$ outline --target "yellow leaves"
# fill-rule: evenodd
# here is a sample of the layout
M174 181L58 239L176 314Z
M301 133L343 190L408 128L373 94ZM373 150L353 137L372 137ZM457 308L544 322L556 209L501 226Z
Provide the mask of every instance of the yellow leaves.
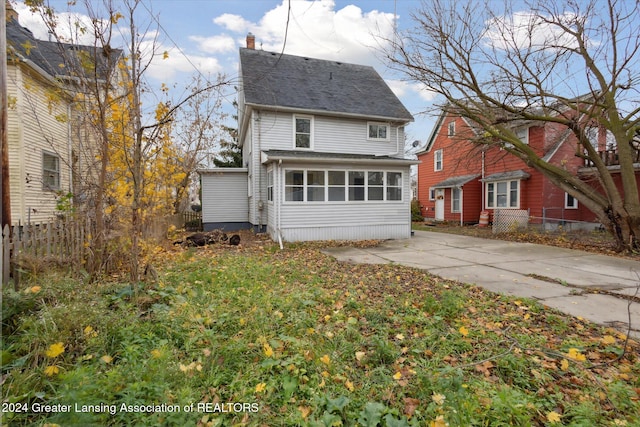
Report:
M396 334L395 338L400 341L404 340L404 338L405 338L403 334L399 333L397 334Z
M29 288L28 288L30 293L31 293L35 294L40 292L41 291L41 287L39 286L34 286Z
M560 366L561 368L561 370L566 371L569 369L569 363L567 359L563 359Z
M402 373L398 371L399 372L397 372L393 375L393 379L398 380L400 380L402 377Z
M326 354L319 359L319 360L324 364L328 366L331 362L330 356Z
M356 360L360 362L364 357L366 354L365 352L361 351L357 351L356 353L355 351L355 356Z
M51 366L47 366L44 370L44 374L47 376L53 376L59 373L59 367L55 365L49 365Z
M266 389L266 383L258 383L255 388L255 392L257 393L261 393L265 391Z
M351 381L347 380L345 382L345 387L351 392L353 392L355 389L354 385Z
M266 357L272 357L274 353L273 348L268 344L270 343L265 342L263 345L263 351Z
M310 414L311 412L311 408L306 406L298 406L297 410L298 409L300 411L302 418L306 420Z
M438 415L435 420L431 421L430 423L430 427L448 427L449 425L445 420L443 415Z
M58 342L54 344L51 344L47 350L46 349L45 355L50 358L54 358L58 356L64 352L65 350L64 344L62 342Z
M546 417L548 422L553 423L557 423L561 421L561 415L558 413L554 411L550 411L552 412L547 413Z
M110 19L112 24L117 24L120 19L124 18L124 16L119 12L115 12L117 13L112 14Z
M468 336L469 332L469 331L465 326L461 326L458 330L460 334L464 336L464 337Z
M97 333L93 328L92 326L88 325L83 330L83 335L87 338L92 338L97 337L98 334Z
M169 58L169 54L168 51L165 50L163 53L163 60L165 60Z
M584 361L586 360L586 356L582 354L581 353L579 349L575 348L570 348L568 353L565 355L569 358L578 361Z
M202 365L199 363L195 362L191 362L189 365L179 364L179 368L181 372L188 373L189 373L194 370L201 372L202 370Z
M614 337L610 335L604 335L606 336L602 337L601 342L606 345L614 344L616 341L615 337Z
M432 401L438 405L443 405L447 397L442 394L438 393L433 393L432 396Z
M99 359L102 361L107 364L109 364L113 361L113 357L109 355L104 355Z
M152 358L157 359L161 358L163 353L162 352L161 350L157 349L152 349L150 353L152 357Z

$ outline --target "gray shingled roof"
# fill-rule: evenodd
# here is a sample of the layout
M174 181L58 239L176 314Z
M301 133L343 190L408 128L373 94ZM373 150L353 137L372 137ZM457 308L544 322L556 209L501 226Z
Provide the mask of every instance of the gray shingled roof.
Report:
M275 53L252 49L240 48L240 60L245 101L249 104L297 109L378 118L401 121L412 121L413 117L374 69L368 66Z
M528 179L530 176L530 174L522 170L515 170L517 171L502 172L493 174L488 176L480 181L486 182L490 182L503 180L524 179Z
M108 64L107 55L111 55L113 65L117 57L121 55L121 49L112 49L108 50L91 46L67 44L36 39L31 31L21 25L15 20L7 20L6 27L7 45L9 49L9 59L11 59L11 51L26 59L31 61L52 77L61 76L78 77L80 68L68 62L78 60L78 56L68 53L81 51L88 52L88 58L97 58L99 76L105 76L105 68Z
M470 174L472 175L467 175L452 177L446 179L432 186L432 188L447 188L460 187L476 178L480 176L479 174Z

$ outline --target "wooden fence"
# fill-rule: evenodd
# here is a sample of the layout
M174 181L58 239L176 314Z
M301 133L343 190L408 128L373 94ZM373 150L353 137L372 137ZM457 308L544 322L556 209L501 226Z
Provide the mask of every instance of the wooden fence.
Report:
M22 257L29 257L46 261L54 261L71 266L83 265L88 255L89 240L91 237L90 222L85 220L76 220L66 219L52 222L23 225L16 225L10 228L7 224L2 231L2 260L1 265L3 285L8 283L12 273L17 284L16 269Z

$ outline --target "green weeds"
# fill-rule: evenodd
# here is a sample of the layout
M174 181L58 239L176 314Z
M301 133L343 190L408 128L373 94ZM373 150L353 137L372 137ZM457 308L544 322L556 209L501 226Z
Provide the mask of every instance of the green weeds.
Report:
M246 250L178 250L166 254L157 283L139 284L137 293L127 284L109 283L90 285L53 275L42 277L19 293L8 291L3 295L2 359L4 422L13 425L75 424L88 425L278 425L343 426L582 425L636 425L640 423L638 346L634 342L620 361L623 335L546 309L532 301L496 296L480 289L445 281L402 266L359 266L341 264L319 252L314 245L295 245L279 251L270 246ZM72 410L53 412L33 409L45 405L68 405Z

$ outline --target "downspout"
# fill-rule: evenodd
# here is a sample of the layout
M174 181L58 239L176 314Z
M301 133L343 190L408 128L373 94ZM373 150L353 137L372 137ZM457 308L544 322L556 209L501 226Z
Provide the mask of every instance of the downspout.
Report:
M377 154L375 155L376 157L385 156L395 157L399 154L401 150L399 142L399 132L400 126L396 126L396 151L393 153L381 154ZM391 122L389 125L391 129Z
M261 183L262 169L262 165L259 161L255 173L256 171L258 175L258 198L257 203L253 206L256 206L259 212L259 232L262 232L263 224L263 213L264 207L262 197L262 187ZM259 111L257 112L258 118L258 134L256 152L253 157L258 156L258 159L260 159L261 153L261 115Z
M463 203L464 197L463 190L463 186L459 186L461 187L458 187L460 192L460 225L462 228L463 224L463 220L464 208Z
M485 211L485 184L484 180L485 176L485 150L483 149L481 153L481 181L482 185L481 192L481 211Z
M284 187L281 183L281 169L282 159L280 159L276 165L276 173L274 177L274 189L277 189L276 194L276 210L277 220L276 218L277 229L276 231L279 245L281 250L283 250L283 246L281 230L281 195L283 192L279 190ZM277 181L277 188L275 185Z

